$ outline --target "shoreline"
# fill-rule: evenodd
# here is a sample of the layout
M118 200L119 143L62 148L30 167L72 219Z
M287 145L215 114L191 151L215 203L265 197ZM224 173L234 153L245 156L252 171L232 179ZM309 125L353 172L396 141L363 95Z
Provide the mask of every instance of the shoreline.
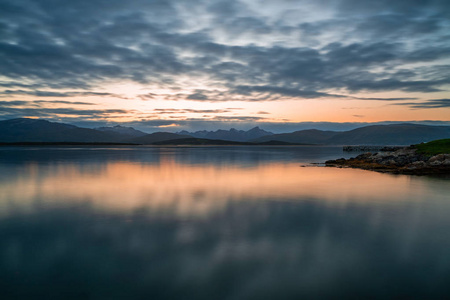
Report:
M275 146L288 147L311 146L330 146L328 145L306 144L282 143L261 143L239 142L227 141L223 142L211 143L183 143L167 142L156 142L147 144L133 143L126 143L94 142L14 142L8 143L4 142L0 142L0 147L17 146L21 146L25 147L29 146L33 147L36 146L134 146L141 147L139 146L167 147L187 147L210 146ZM337 144L336 147L340 147Z
M373 153L369 152L361 154L355 157L347 159L342 158L334 160L329 160L325 162L325 167L354 168L379 172L384 173L398 174L415 175L450 175L450 154L425 155L418 152L418 150L411 146L392 151L380 152Z

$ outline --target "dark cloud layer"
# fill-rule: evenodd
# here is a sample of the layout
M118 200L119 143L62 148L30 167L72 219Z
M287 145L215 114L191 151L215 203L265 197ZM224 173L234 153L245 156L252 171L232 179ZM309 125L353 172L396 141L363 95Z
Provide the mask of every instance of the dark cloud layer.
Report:
M0 102L0 106L8 107L19 106L40 106L50 104L60 104L73 106L74 105L95 105L94 103L88 102L73 101L55 100L37 100L29 101L21 100L17 100L15 101L4 101Z
M89 91L81 92L54 92L50 91L30 90L31 91L25 90L5 90L0 93L0 97L4 97L20 95L27 95L39 97L66 97L87 96L108 97L112 97L126 99L126 97L117 94L102 92L87 92Z
M95 106L95 104L88 102L75 101L55 100L34 100L30 101L22 100L16 100L12 101L0 101L0 118L19 118L25 116L31 116L44 118L61 120L61 116L72 118L76 120L77 117L91 119L103 119L117 114L121 115L125 114L136 113L132 110L118 109L103 109L99 108L95 109L90 109L76 108L82 106Z
M198 101L263 101L285 99L341 98L354 92L386 92L429 93L448 90L450 79L450 2L442 0L427 1L417 0L409 1L329 0L313 1L237 0L217 1L193 0L128 0L55 1L51 0L0 0L0 79L1 97L26 95L40 97L63 97L100 96L126 98L120 94L95 92L100 85L120 80L128 80L171 91L164 99L172 100L183 99ZM447 107L445 100L420 104L402 103L415 108ZM179 91L200 80L209 88L204 90ZM416 96L400 98L357 98L361 100L383 100L396 101L413 100ZM161 95L154 91L138 96L143 100L151 100Z
M413 109L417 109L438 108L450 108L450 99L433 99L423 102L410 102L396 103L392 105L400 105L407 106Z

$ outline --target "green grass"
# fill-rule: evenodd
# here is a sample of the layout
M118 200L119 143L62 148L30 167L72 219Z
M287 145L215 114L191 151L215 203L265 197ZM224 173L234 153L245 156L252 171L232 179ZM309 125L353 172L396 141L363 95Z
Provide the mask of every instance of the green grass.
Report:
M418 151L420 153L427 155L435 155L445 153L449 153L450 155L450 139L440 139L442 140L437 140L425 143L414 145L414 146Z

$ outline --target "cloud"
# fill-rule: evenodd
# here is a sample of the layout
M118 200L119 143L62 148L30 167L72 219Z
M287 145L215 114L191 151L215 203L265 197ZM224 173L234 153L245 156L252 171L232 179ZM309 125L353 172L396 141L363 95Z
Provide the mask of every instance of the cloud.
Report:
M55 100L36 100L32 101L27 101L35 104L56 104L73 105L97 105L97 104L90 102L73 101Z
M76 105L86 105L90 106L95 105L97 105L91 102L70 101L56 100L34 100L30 101L26 100L16 100L12 101L2 101L0 102L0 106L9 107L19 106L23 107L30 106L37 106L42 107L46 105L47 104L56 104L71 105L69 106Z
M146 93L148 94L143 94L136 96L142 100L146 101L149 100L156 99L154 98L158 95L157 94L151 93Z
M209 100L208 96L205 95L200 92L198 92L193 94L192 94L186 97L186 99L193 100Z
M407 98L409 97L397 98L385 98L379 97L381 98L377 98L355 97L351 97L351 98L359 100L363 100L378 101L402 101L411 100L415 100L418 99L413 97Z
M78 121L92 119L94 120L104 118L111 117L118 114L121 115L129 114L135 112L133 110L115 109L91 109L59 108L37 107L23 107L5 106L0 105L0 117L3 119L9 119L21 117L37 117L51 119L56 118L58 119L62 116L72 116L78 118Z
M156 113L161 114L165 114L182 113L180 114L188 113L192 113L201 114L208 113L212 114L227 113L237 109L230 108L228 109L208 109L204 110L194 109L156 109L152 110Z
M68 97L87 96L110 97L125 99L128 99L121 95L116 94L112 93L100 92L87 92L89 91L81 92L59 92L47 91L33 90L29 91L25 90L5 90L0 92L0 97L20 95L27 95L39 97L57 97L61 98Z
M0 107L8 107L21 106L28 105L31 103L28 101L24 101L18 100L16 101L0 101Z
M430 93L447 90L450 80L448 58L450 54L448 35L450 28L450 6L447 1L359 1L354 0L290 1L265 0L265 5L259 5L256 0L240 1L236 0L208 2L201 0L110 1L96 0L66 3L44 0L38 2L5 0L1 2L2 17L0 21L0 67L2 74L3 95L29 95L39 97L65 97L94 96L124 98L120 95L94 92L104 84L119 81L130 81L170 91L163 95L153 92L137 96L144 101L161 96L167 100L218 101L272 101L286 98L299 99L310 99L350 97L353 92L383 92ZM202 89L194 87L199 82L206 88ZM360 100L378 100L374 98L360 98Z
M414 102L396 103L391 105L396 105L407 106L411 108L412 109L422 109L443 108L450 108L450 99L433 99L423 102Z
M263 117L245 116L215 116L211 119L214 121L218 121L235 122L254 122L263 120L268 119Z
M276 100L279 98L271 96L278 95L291 97L310 98L322 98L326 97L333 98L345 98L346 96L330 94L319 92L314 91L302 90L294 88L290 88L274 86L237 86L231 91L234 93L244 95L248 95L252 96L256 95L257 96L250 99L260 99L269 100L271 99Z

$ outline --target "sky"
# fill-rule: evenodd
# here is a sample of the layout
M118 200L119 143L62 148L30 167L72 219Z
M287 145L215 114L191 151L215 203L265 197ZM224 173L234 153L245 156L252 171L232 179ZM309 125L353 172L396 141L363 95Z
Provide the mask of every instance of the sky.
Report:
M24 117L69 123L87 127L108 126L120 124L151 132L229 128L248 129L254 126L279 132L309 127L336 129L370 123L424 121L428 124L450 124L450 1L443 0L211 0L0 0L0 120Z

